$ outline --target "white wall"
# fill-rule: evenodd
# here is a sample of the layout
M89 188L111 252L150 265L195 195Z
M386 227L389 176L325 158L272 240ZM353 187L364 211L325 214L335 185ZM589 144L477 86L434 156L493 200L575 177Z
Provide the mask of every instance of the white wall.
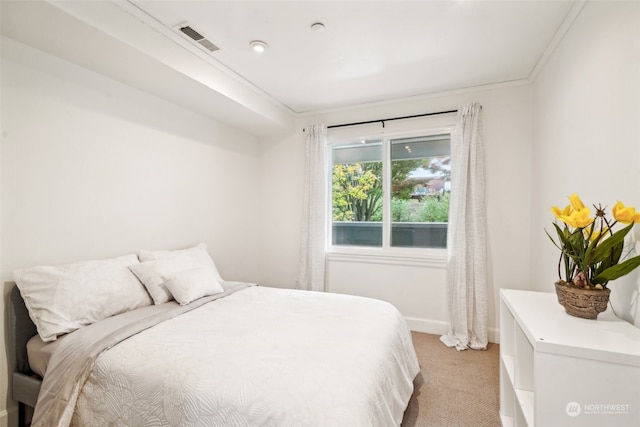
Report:
M300 118L297 134L286 139L265 141L262 158L273 173L261 181L267 198L261 203L269 225L264 242L278 242L272 250L268 247L262 248L262 277L267 284L278 286L294 286L296 277L299 249L302 191L303 127L314 122L336 124L454 109L468 102L475 101L483 104L483 113L487 168L487 196L490 266L490 283L489 324L493 333L498 325L497 300L499 287L525 289L529 286L529 253L530 241L529 194L525 189L530 187L531 123L531 85L519 85L424 99L400 103L391 103ZM331 259L327 266L327 283L330 291L375 297L391 302L409 319L414 329L437 333L446 332L447 325L446 292L444 264L421 266L374 264Z
M256 209L250 193L258 180L258 146L255 138L78 67L5 39L3 46L2 212L3 250L2 266L7 280L12 269L38 263L53 263L118 254L139 249L175 247L203 241L207 244L224 278L254 280L258 274L253 262L255 251L245 243L259 231L254 220Z
M12 279L11 273L15 268L41 264L55 264L120 255L143 249L171 249L205 241L224 279L255 281L259 279L256 248L252 243L260 233L255 219L258 209L254 196L259 178L258 144L256 138L79 67L7 39L2 39L1 220L1 270L3 283ZM2 412L12 401L6 397L7 368L3 350L0 358L0 424L7 421ZM5 300L9 289L5 285Z
M565 206L569 195L576 191L586 204L601 203L609 210L619 200L640 209L640 2L588 2L567 34L535 81L532 199L532 217L531 286L533 290L549 291L557 277L556 267L559 253L543 232L550 229L553 218L549 210L550 205ZM630 276L611 283L612 301L617 313L640 326L640 312L638 306L638 295L640 280L637 271Z

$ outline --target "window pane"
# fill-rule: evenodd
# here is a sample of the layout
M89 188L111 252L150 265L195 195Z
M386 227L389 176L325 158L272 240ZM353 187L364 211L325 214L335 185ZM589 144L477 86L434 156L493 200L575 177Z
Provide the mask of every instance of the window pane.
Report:
M332 152L332 245L382 246L382 140L368 140L358 144L334 147Z
M450 138L448 134L425 137L416 137L391 140L391 246L400 247L415 247L446 248L450 187Z

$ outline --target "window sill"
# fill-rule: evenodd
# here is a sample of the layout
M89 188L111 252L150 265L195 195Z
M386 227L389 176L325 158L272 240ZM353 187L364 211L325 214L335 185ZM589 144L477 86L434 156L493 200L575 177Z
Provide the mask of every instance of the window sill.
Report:
M447 261L447 253L446 249L416 249L412 250L400 249L389 249L385 250L378 248L333 247L328 250L326 257L327 261L332 262L365 263L417 267L446 269Z

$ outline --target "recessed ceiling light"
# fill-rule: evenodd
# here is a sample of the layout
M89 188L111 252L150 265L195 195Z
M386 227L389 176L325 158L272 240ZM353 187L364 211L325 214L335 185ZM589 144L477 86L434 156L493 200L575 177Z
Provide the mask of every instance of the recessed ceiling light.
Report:
M250 45L252 49L256 52L262 53L263 52L267 49L268 45L263 41L258 40L250 41Z
M311 25L311 29L315 31L322 31L325 29L325 25L324 24L320 22L316 22Z

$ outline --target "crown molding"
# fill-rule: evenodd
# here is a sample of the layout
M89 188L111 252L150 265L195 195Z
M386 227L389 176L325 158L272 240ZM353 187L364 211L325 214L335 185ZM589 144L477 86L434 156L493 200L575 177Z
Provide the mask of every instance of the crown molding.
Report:
M587 0L577 0L574 4L560 26L549 44L532 70L528 78L529 81L534 82L536 78L548 61L573 24L576 19L580 14L587 2Z
M530 84L532 82L527 78L493 83L462 88L431 93L393 99L350 105L327 109L296 113L296 118L301 118L327 114L337 113L356 110L357 109L372 108L397 104L401 104L413 102L418 102L430 99L440 98L484 91L500 89L510 87Z

